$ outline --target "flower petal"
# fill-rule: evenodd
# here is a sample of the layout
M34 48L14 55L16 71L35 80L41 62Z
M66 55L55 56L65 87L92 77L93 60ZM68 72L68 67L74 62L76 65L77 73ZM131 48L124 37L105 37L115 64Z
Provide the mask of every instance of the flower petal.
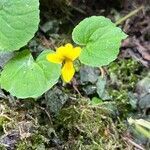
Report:
M56 51L57 54L61 55L66 58L69 58L66 56L70 56L69 55L73 49L73 48L72 44L69 43L64 46L58 47Z
M74 48L72 54L73 52L72 57L72 59L73 61L78 58L81 52L81 48L80 47L76 47Z
M56 49L56 53L62 54L64 52L65 48L64 46L61 46Z
M65 46L66 49L72 50L73 49L73 45L71 43L67 43Z
M70 60L73 61L78 57L79 57L79 56L81 52L81 48L79 47L77 47L73 48L73 45L69 43L64 46L60 46L62 47L57 48L56 53L62 57Z
M62 57L56 53L51 53L53 54L48 54L47 57L46 57L49 62L51 62L61 64L63 61L63 57Z
M74 47L76 48L68 49L66 48L63 53L63 56L66 58L71 60L72 61L73 61L78 58L81 52L81 48L79 47Z
M70 81L73 77L74 73L75 75L75 70L73 64L73 62L71 61L67 61L69 60L65 61L65 63L62 69L62 76L64 81L66 82L70 82Z

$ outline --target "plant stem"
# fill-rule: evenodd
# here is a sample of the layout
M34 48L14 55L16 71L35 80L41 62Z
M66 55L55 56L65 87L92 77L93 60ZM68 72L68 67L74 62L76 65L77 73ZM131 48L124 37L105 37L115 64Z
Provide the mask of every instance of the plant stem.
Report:
M105 70L101 67L100 66L100 70L102 78L106 77L105 76Z
M140 7L134 10L122 18L115 22L117 23L114 24L118 25L121 24L129 18L133 16L137 13L143 9L144 9L144 6L140 6Z

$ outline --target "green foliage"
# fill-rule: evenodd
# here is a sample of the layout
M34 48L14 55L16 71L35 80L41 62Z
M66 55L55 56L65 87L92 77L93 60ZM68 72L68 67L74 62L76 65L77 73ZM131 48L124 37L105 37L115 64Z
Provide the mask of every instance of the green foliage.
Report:
M26 139L23 140L18 142L16 146L16 150L25 150L29 149L34 150L45 150L45 148L44 141L46 144L46 142L43 136L39 134L33 134L30 138Z
M92 105L98 105L104 102L100 99L96 97L93 97L90 103Z
M108 92L112 97L113 101L114 99L117 104L115 105L117 106L119 111L123 118L125 118L127 117L129 112L132 111L133 111L131 105L136 107L137 103L135 99L132 100L133 102L131 102L131 97L132 93L135 92L135 88L138 81L139 80L140 80L146 75L147 71L146 69L142 69L142 65L136 61L132 59L120 59L122 60L118 60L110 64L108 68L109 75L110 77L109 86L107 85ZM132 103L134 102L134 104Z
M132 90L135 86L138 80L141 79L141 75L143 72L143 70L141 70L141 66L138 62L131 59L123 59L121 60L120 60L116 62L111 63L109 66L109 74L112 80L112 82L119 84L123 89L127 89L128 88ZM138 75L137 73L139 72L140 74ZM129 83L131 84L126 84Z
M6 147L0 144L0 149L3 150L8 150L5 148Z
M143 119L135 119L135 120L131 118L129 118L128 121L130 125L134 125L136 130L140 133L146 137L150 139L150 121L147 121Z
M27 44L28 41L33 37L35 32L37 31L39 22L39 1L37 0L1 0L0 3L0 50L7 51L12 51L20 49L20 47L22 47Z
M32 56L28 51L21 52L7 63L2 72L0 78L1 82L0 83L2 88L10 92L14 96L21 98L26 98L30 97L35 98L41 95L45 92L55 84L56 84L60 75L60 65L52 64L46 60L46 55L53 51L44 51L35 61ZM114 23L111 22L111 20L101 16L93 16L82 21L75 28L72 35L74 41L78 44L84 46L80 56L80 61L85 64L99 67L108 64L116 58L119 51L121 40L126 38L127 36L120 28L116 27ZM26 45L29 40L33 37L38 27L39 19L39 0L10 0L1 0L0 3L0 50L5 51L13 51L17 50Z
M85 19L78 24L73 31L72 36L74 42L84 47L80 56L80 61L85 64L91 66L98 67L102 66L107 65L115 59L116 59L119 52L119 48L121 43L121 40L125 39L127 36L120 28L116 27L114 23L112 23L109 19L102 16L93 16L89 18L87 18Z
M65 147L67 147L67 149L71 149L76 150L76 149L97 150L110 149L108 150L114 149L118 149L116 148L122 149L125 144L119 136L118 134L120 131L120 133L126 130L125 126L122 127L124 128L117 129L116 125L113 121L110 116L111 116L110 110L105 106L103 105L89 105L89 103L87 99L80 99L76 104L62 109L57 119L57 125L63 127L63 129L68 131L69 133L69 138L72 142L71 143L67 142L65 143ZM67 139L66 134L63 135L63 130L61 130L61 134ZM60 131L59 134L60 136Z
M7 122L9 121L9 118L5 115L0 115L0 126L2 126Z
M54 85L57 81L60 75L60 67L62 66L55 64L51 63L46 60L46 56L47 54L53 52L49 50L40 54L40 55L35 62L32 56L28 51L24 51L20 53L15 57L8 62L4 68L4 69L1 74L1 87L5 89L10 92L13 96L16 96L20 98L26 98L30 97L35 98L41 95Z

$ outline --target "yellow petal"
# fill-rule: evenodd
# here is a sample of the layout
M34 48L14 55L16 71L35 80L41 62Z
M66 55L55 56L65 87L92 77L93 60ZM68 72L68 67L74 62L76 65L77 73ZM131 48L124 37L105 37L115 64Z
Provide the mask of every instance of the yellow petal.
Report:
M61 46L57 48L56 53L62 56L63 57L70 59L66 56L70 55L68 54L72 52L71 51L73 50L73 48L72 44L69 43L64 46Z
M73 67L73 62L71 61L67 61L69 60L65 61L65 63L62 69L62 76L64 81L66 82L70 82L71 78L72 79L75 72L74 65Z
M62 47L57 48L56 53L61 57L65 58L66 59L70 59L68 60L75 61L73 60L77 59L77 56L78 58L81 52L81 48L79 47L77 47L73 48L73 45L69 43L64 46L60 46Z
M61 64L63 61L63 57L62 57L56 53L51 53L53 54L48 54L47 57L46 57L49 62L51 62Z
M73 45L71 43L67 43L65 46L66 49L72 50L73 49Z
M74 55L73 53L72 58L73 61L78 58L81 52L81 48L79 47L75 47L73 50Z
M61 46L56 49L56 53L63 53L63 52L65 49L65 47L63 46Z
M81 48L80 47L76 47L71 49L69 47L67 50L67 48L64 50L63 55L64 57L70 59L72 61L73 61L78 58L81 52Z

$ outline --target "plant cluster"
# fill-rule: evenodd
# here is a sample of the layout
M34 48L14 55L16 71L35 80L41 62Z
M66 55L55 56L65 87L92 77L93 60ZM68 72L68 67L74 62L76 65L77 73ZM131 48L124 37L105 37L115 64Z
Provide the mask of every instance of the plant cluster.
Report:
M0 51L4 52L13 51L17 51L12 59L8 61L1 72L0 81L1 88L9 92L14 96L21 98L27 98L29 97L36 98L40 96L57 83L59 78L62 73L63 80L66 82L70 82L75 72L73 62L78 58L82 64L88 65L94 67L99 67L107 65L111 62L116 59L119 52L119 48L122 40L128 36L109 19L102 16L93 16L85 19L78 24L74 29L72 33L72 38L76 45L79 45L74 48L72 44L67 44L64 46L57 47L55 52L52 50L44 50L34 61L34 59L29 49L23 48L27 43L34 35L38 29L39 21L39 0L10 0L1 0L0 3Z

